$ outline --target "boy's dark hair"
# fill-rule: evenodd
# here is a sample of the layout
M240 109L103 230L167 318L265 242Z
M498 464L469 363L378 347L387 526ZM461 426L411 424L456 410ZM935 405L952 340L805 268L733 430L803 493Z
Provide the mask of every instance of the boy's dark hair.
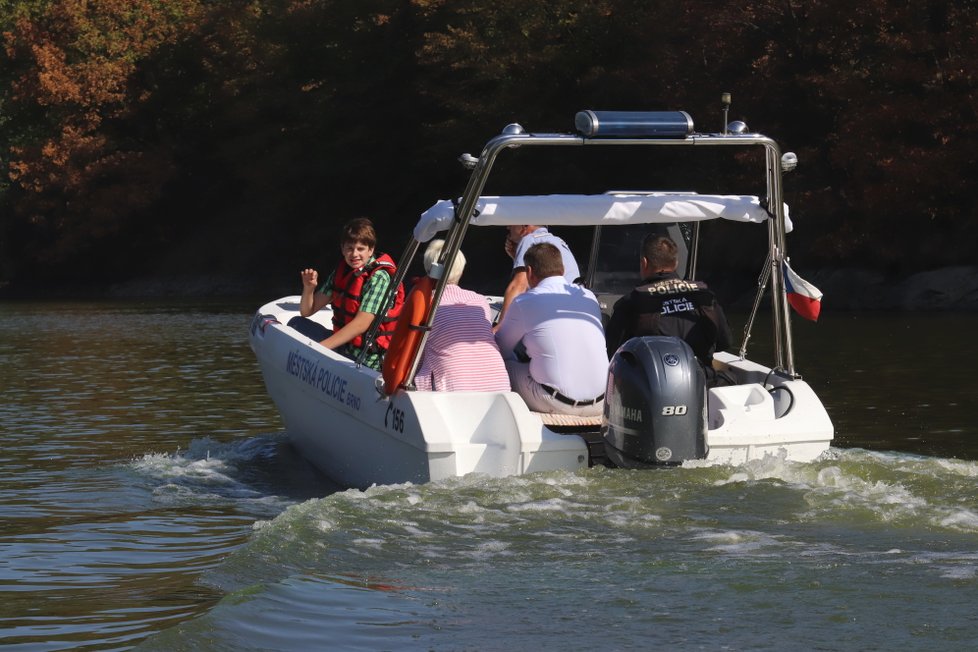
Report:
M644 239L642 247L642 256L646 259L648 264L653 271L674 271L678 265L678 248L675 242L669 236L654 234L650 234Z
M533 245L529 248L524 256L524 261L527 267L532 268L535 276L542 279L554 276L562 276L564 273L563 259L559 250L554 244L544 242Z
M372 248L376 247L377 238L375 229L371 220L367 218L356 218L349 221L341 228L340 239L341 244L352 242L364 244Z

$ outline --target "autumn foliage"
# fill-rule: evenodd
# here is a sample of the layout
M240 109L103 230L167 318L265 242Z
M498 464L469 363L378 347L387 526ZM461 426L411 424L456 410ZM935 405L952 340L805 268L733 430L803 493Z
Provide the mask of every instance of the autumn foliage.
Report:
M393 252L416 214L431 202L459 191L465 179L453 160L461 151L474 151L509 121L547 131L569 131L577 109L685 109L705 132L720 128L719 94L734 93L733 115L798 153L801 164L787 188L793 216L803 226L792 246L808 265L865 266L906 272L940 264L974 263L978 233L973 192L978 134L978 9L974 3L768 0L744 4L647 0L492 0L0 0L0 282L106 281L173 271L277 274L334 255L329 244L335 224L357 213L375 216Z

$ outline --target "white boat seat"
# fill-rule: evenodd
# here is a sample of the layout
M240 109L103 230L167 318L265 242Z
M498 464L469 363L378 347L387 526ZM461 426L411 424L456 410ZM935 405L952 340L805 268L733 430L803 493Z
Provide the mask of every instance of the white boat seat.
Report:
M553 426L575 426L596 427L601 425L602 419L602 415L592 416L582 416L562 414L533 412L532 413L539 416L544 425Z

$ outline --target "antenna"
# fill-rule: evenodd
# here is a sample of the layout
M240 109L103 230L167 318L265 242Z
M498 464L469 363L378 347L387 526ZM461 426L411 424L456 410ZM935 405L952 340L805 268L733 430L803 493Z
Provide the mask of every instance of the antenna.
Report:
M721 94L721 100L723 115L723 135L728 135L728 114L731 101L731 95L728 91Z

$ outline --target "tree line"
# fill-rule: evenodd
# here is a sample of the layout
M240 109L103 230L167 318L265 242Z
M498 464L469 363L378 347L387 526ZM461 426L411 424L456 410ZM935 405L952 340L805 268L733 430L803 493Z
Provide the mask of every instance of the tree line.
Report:
M460 192L466 175L453 161L463 150L473 152L510 121L541 131L571 131L577 109L688 110L702 132L720 129L719 93L733 92L732 115L798 153L801 164L785 186L799 232L790 249L809 266L861 266L900 272L975 261L978 231L970 180L975 176L978 126L978 9L975 2L766 0L721 6L702 0L555 0L542 3L509 0L0 0L0 285L40 288L70 282L106 283L152 274L279 274L335 260L334 230L349 217L369 214L380 226L384 248L396 254L417 215L435 200ZM543 183L573 173L539 169ZM659 170L666 188L673 170Z

